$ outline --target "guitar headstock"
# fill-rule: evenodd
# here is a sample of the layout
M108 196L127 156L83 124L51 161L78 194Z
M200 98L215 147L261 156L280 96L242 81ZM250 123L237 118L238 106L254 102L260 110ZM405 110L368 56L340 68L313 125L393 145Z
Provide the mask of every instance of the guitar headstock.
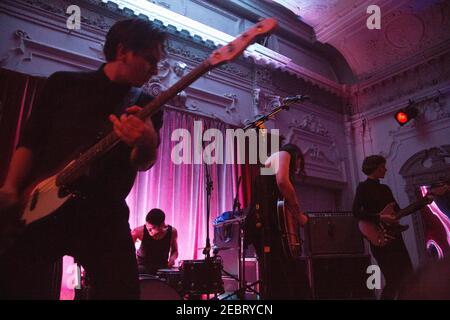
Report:
M243 33L234 40L222 47L217 49L212 53L208 59L207 59L212 66L216 66L223 63L230 61L236 58L251 44L255 41L257 37L268 33L275 29L278 24L275 18L267 18L257 23L255 26L254 26Z

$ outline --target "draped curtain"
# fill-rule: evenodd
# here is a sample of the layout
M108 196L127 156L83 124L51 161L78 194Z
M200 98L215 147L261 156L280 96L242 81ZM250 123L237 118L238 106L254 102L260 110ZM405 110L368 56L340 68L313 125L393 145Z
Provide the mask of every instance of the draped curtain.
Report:
M202 124L203 131L213 128L222 132L224 147L227 127L223 122L217 120L181 112L166 107L164 114L164 124L160 132L161 136L161 144L158 151L158 160L151 170L139 173L135 182L134 186L127 199L130 210L130 227L135 227L145 223L145 217L148 211L153 208L161 208L166 214L166 222L178 229L179 260L203 258L201 249L206 243L207 225L209 228L211 245L213 241L213 220L223 212L232 210L237 184L238 177L242 175L243 181L240 187L239 202L245 207L250 201L250 173L248 166L233 164L210 164L207 169L206 164L175 164L172 160L171 156L175 146L180 143L183 139L171 139L172 135L176 129L186 129L190 134L190 147L191 160L194 160L194 146L197 141L201 141L202 135L194 137L194 125L195 121ZM210 204L210 219L207 224L206 203L206 169L210 174L213 186ZM205 146L211 143L207 142Z

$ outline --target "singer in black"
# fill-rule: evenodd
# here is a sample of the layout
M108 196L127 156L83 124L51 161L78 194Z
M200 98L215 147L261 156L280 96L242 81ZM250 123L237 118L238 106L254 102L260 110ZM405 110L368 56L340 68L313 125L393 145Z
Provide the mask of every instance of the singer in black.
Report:
M141 245L137 252L138 269L140 274L156 274L159 269L171 268L173 267L178 256L177 230L173 227L165 224L165 214L161 209L154 209L150 210L146 217L146 224L133 229L132 233L133 241L141 240Z
M366 220L377 223L383 221L388 223L396 221L393 215L394 207L398 207L391 190L387 185L381 184L379 180L385 177L386 171L386 159L378 155L367 156L363 161L362 168L363 173L367 175L367 179L358 185L355 196L353 206L353 214L357 219ZM403 279L412 272L412 266L408 252L402 237L400 236L388 243L387 245L378 247L371 244L371 250L386 280L386 284L381 295L381 299L394 299L401 284Z
M246 243L253 244L257 252L263 281L263 299L310 299L310 293L309 282L305 267L297 260L290 259L284 255L282 244L282 233L277 226L277 203L279 199L284 199L292 212L302 226L307 223L307 216L302 213L300 209L299 200L294 187L295 175L304 174L304 157L299 147L293 144L286 144L280 150L269 157L265 164L266 168L271 168L275 173L271 175L260 175L254 183L252 197L252 206L245 223ZM270 252L265 251L270 247Z

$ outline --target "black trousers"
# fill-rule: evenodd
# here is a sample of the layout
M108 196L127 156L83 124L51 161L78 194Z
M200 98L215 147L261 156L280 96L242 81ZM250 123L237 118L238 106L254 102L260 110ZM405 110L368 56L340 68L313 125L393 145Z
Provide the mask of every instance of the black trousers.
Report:
M395 299L402 284L405 278L411 274L413 270L411 261L402 237L401 236L384 247L376 247L371 245L371 250L385 278L386 283L381 296L381 299Z
M0 299L48 299L49 297L42 288L43 284L41 279L50 278L51 266L65 255L71 255L83 266L89 277L90 286L89 299L139 299L139 285L135 250L130 231L127 214L123 214L123 208L118 208L118 212L113 208L81 201L77 202L73 201L65 204L58 212L27 227L26 231L5 254L0 257Z

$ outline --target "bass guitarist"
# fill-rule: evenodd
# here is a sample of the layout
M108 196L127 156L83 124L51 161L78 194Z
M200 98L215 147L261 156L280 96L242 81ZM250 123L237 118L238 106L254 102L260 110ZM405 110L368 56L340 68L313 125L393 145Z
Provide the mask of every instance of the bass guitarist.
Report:
M386 166L386 159L378 155L374 155L364 158L362 166L362 171L368 178L359 184L356 190L353 206L353 213L356 218L360 220L371 222L375 224L382 222L389 224L398 222L394 214L398 207L391 190L387 185L380 183L380 179L384 178L387 171ZM386 283L380 299L394 299L401 283L405 276L412 272L412 264L406 247L403 239L401 235L395 238L386 234L384 239L380 239L386 245L375 245L371 243L371 250L384 276Z
M83 151L112 129L121 141L119 145L89 169L86 179L77 182L76 190L82 190L82 195L67 202L53 214L28 226L25 231L0 258L0 299L43 299L47 298L37 284L47 266L65 255L73 255L89 273L92 286L91 299L139 299L139 287L137 265L128 220L129 211L125 199L132 186L137 171L146 171L155 163L159 137L158 132L162 125L162 112L155 114L151 120L144 121L133 115L152 98L140 93L133 94L134 87L140 87L157 73L157 65L164 51L165 34L152 27L151 22L140 19L126 19L118 22L109 30L104 47L104 53L107 62L94 72L57 72L50 76L33 110L12 160L6 180L0 191L0 208L5 216L6 209L16 204L25 185L56 170L67 160L74 159Z

